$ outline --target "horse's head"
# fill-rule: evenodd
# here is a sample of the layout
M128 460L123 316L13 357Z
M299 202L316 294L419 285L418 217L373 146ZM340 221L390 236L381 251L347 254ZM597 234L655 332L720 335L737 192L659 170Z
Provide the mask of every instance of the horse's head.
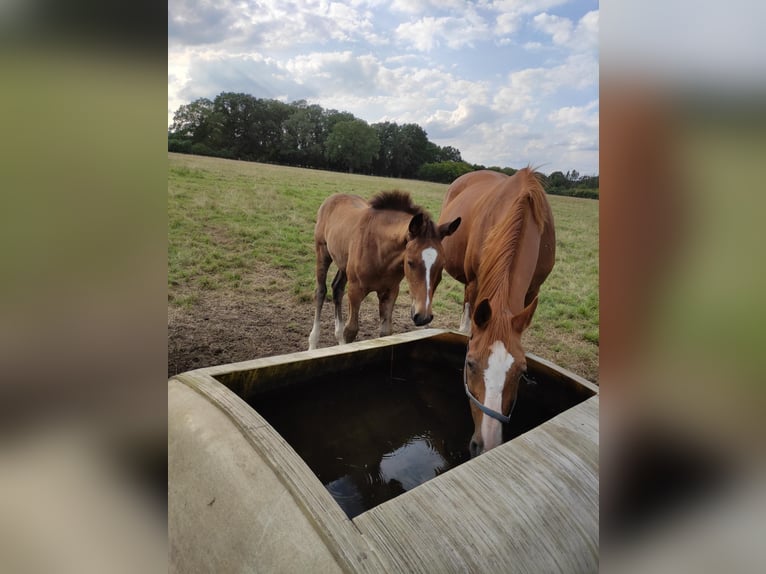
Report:
M428 324L433 318L431 307L436 288L441 280L444 263L444 253L441 240L455 232L461 221L459 217L452 221L438 226L425 213L419 213L413 216L409 224L404 255L404 271L412 299L411 310L411 318L418 327Z
M526 372L526 359L521 343L521 335L530 323L537 304L536 298L519 314L513 315L508 312L493 313L489 300L484 298L477 306L472 317L472 333L468 346L464 369L464 377L475 427L469 446L470 454L474 457L499 445L502 441L502 423L508 423L517 394L521 376Z

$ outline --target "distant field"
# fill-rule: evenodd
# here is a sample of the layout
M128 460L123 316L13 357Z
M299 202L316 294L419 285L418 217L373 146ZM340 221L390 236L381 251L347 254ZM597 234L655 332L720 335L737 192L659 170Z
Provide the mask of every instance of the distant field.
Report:
M304 350L313 315L314 267L313 230L317 208L326 197L337 192L355 193L367 198L381 190L404 189L437 218L448 185L337 173L169 153L168 234L169 373L210 363L223 363L268 353ZM598 299L598 201L550 195L557 233L557 260L553 271L541 289L539 305L533 323L524 336L525 348L591 380L597 381L599 330ZM435 297L433 327L458 328L464 287L446 274ZM395 312L395 332L415 328L408 319L409 295L404 281ZM377 311L377 303L372 293L362 306ZM239 341L247 341L247 348L235 351ZM186 357L193 342L196 356ZM377 325L369 324L368 332L377 331ZM203 356L209 347L211 356Z

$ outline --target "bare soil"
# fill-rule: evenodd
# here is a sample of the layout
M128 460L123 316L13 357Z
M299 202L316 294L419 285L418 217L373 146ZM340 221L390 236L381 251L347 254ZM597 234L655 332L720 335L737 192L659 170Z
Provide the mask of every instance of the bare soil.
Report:
M168 304L168 377L189 370L306 350L314 313L314 303L293 295L293 282L286 271L262 265L259 270L245 277L239 287L232 289L203 290L193 293L176 285L171 291L174 300L181 301L193 294L197 300L192 304ZM526 334L526 348L597 383L598 379L598 363L590 356L580 356L576 351L582 347L578 340L568 341L569 333L543 331L538 334ZM373 292L363 301L360 311L360 326L357 341L379 337L378 299ZM409 319L410 298L403 285L403 291L398 297L393 314L393 334L420 329ZM335 346L333 304L329 298L323 306L319 347ZM435 312L434 320L427 327L457 329L460 321L459 311L451 313ZM344 296L343 313L346 319L348 299Z
M168 377L193 369L306 350L313 320L314 303L300 302L294 297L287 297L278 293L264 293L256 288L252 293L228 292L219 291L203 293L195 305L187 307L168 306ZM360 328L357 340L371 339L379 335L377 297L371 293L363 303L360 313ZM393 333L416 329L409 317L409 302L407 294L399 296L393 318ZM322 312L320 347L335 345L332 301L327 300ZM347 315L347 299L344 297L344 320Z

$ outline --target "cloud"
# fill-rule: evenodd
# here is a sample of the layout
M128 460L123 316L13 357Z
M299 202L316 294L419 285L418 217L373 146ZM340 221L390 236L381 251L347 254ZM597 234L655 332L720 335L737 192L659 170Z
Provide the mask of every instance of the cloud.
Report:
M432 138L448 138L466 130L470 127L494 122L499 118L499 114L487 106L475 103L467 99L463 99L457 103L456 107L452 110L438 109L423 120L423 127Z
M343 92L358 95L371 95L378 90L378 76L381 66L380 62L373 55L354 55L350 50L341 52L315 53L298 56L289 60L284 64L284 68L291 76L305 85L312 85L317 93L324 93Z
M580 19L573 35L575 46L580 50L597 50L599 45L599 11L590 11Z
M168 106L169 123L177 107L199 97L213 98L223 91L241 91L257 97L292 101L303 99L326 108L348 111L369 122L390 121L421 124L435 144L456 146L468 162L519 167L528 163L547 165L551 169L597 171L598 65L598 10L567 18L555 9L563 0L498 1L419 0L409 1L358 0L335 2L324 0L236 0L169 0Z
M495 35L500 36L506 36L515 33L521 27L522 19L519 14L507 13L501 13L496 18L494 30Z
M458 11L465 10L467 3L463 0L394 0L390 4L390 9L396 12L413 15L421 14L426 12L443 11Z
M228 37L230 31L237 21L235 16L236 12L226 0L214 3L204 0L168 0L168 38L170 43L177 42L186 45L211 44L223 41Z
M543 10L564 4L571 0L491 0L482 3L489 9L501 12L508 12L524 14L528 14L537 13Z
M550 35L554 43L560 45L566 44L571 39L573 27L572 21L566 18L548 14L544 12L534 17L533 22L536 28Z
M256 55L240 54L227 54L215 51L187 55L186 76L191 79L183 83L178 92L178 96L187 102L202 97L212 98L222 91L243 92L261 98L277 99L286 96L291 100L309 99L317 94L312 87L299 82L285 73L284 69L274 60Z
M575 25L570 19L549 14L544 12L535 16L532 21L535 28L551 36L553 43L558 46L562 46L576 52L583 52L598 49L598 35L599 15L598 11L589 11Z
M547 117L555 126L560 128L578 125L590 128L593 131L597 131L599 126L599 115L598 108L599 104L598 100L594 100L583 106L567 106L559 108L547 115Z
M396 27L395 34L400 43L411 46L420 51L428 52L436 48L444 46L456 50L467 46L473 48L474 42L486 40L490 33L490 29L486 21L473 10L469 9L459 17L434 17L430 16L424 17L414 22L405 22Z
M363 40L374 44L385 44L387 40L373 31L372 13L348 3L334 2L295 2L287 3L277 0L222 0L216 3L209 0L170 0L168 7L168 33L170 42L185 45L222 44L261 49L287 50L303 45Z

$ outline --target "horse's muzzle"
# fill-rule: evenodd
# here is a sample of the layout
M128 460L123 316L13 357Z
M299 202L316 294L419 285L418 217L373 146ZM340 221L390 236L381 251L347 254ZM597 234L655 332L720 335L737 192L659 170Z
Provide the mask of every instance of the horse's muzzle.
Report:
M433 320L433 315L423 315L419 313L415 313L417 314L412 315L412 319L416 326L423 326L428 324Z
M484 450L482 441L481 443L472 438L469 444L469 452L472 459L482 454Z

